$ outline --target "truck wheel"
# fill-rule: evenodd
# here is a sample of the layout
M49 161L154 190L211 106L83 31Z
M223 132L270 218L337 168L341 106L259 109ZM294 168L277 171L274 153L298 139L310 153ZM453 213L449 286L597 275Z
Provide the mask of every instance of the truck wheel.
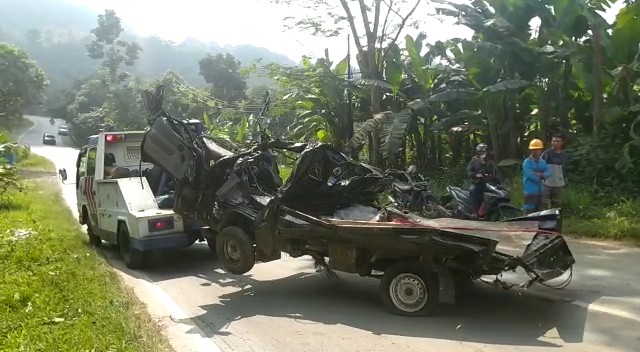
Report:
M136 249L131 247L130 239L130 235L128 229L126 225L120 225L118 232L118 242L119 252L127 267L131 269L135 269L139 268L143 266L145 261L145 253Z
M430 316L435 314L437 310L439 301L439 288L437 276L434 272L422 264L415 262L405 262L390 266L384 273L380 285L383 303L391 313L404 316Z
M102 243L102 240L100 236L96 235L90 218L88 218L86 222L87 228L87 234L89 239L89 243L93 246L96 247L100 247Z
M251 270L255 263L255 249L251 239L241 227L229 226L220 231L216 237L215 244L217 255L222 261L225 269L233 274L241 275Z

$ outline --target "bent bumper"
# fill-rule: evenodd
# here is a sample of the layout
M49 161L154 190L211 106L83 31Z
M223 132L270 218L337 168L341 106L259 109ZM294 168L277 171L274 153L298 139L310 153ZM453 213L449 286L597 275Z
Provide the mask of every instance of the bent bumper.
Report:
M169 233L171 234L155 235L151 235L142 239L130 237L130 241L131 247L141 251L158 250L176 248L185 248L190 246L196 240L195 236L187 233Z

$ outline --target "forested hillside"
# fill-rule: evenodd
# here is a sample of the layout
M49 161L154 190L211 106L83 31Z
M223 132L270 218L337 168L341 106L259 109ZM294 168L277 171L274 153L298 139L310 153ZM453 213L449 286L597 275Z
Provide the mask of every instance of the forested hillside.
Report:
M475 0L466 4L441 0L432 2L439 16L451 17L474 32L473 37L428 43L428 32L413 37L406 34L406 27L423 28L426 16L415 11L420 0L380 1L358 2L352 1L272 0L280 5L312 8L322 16L291 18L289 25L322 36L353 35L352 57L302 58L300 66L285 66L291 62L265 50L249 47L226 48L230 53L219 55L217 46L190 41L174 46L155 38L138 38L127 33L126 27L112 11L100 14L87 29L81 20L66 32L32 31L28 20L3 33L32 55L55 86L73 86L47 103L49 115L67 120L79 141L100 130L142 129L146 124L139 92L165 84L166 90L165 109L176 117L205 120L211 136L232 150L249 146L258 127L251 114L259 110L263 87L250 87L249 73L266 75L274 81L269 130L276 138L317 140L339 146L347 153L383 168L404 168L413 163L440 193L445 184L468 184L465 168L479 143L488 143L516 203L522 203L522 160L528 156L529 141L540 138L548 148L552 135L565 136L570 157L566 172L568 183L563 207L569 231L587 235L640 238L640 176L640 2L626 2L611 24L601 16L613 3L609 1L555 0ZM245 65L259 56L272 63L259 67ZM6 53L20 52L12 46Z
M49 89L53 91L70 88L76 78L87 75L95 69L96 63L87 55L85 46L92 41L90 30L95 26L97 13L77 5L71 4L63 0L32 0L26 1L0 0L0 41L8 42L24 48L40 65L46 71L51 84ZM130 72L144 79L151 79L171 70L179 74L192 84L203 88L207 84L198 73L198 61L210 53L231 53L245 66L259 59L266 63L272 62L280 64L291 65L296 64L284 55L272 52L267 49L249 45L229 46L222 47L214 42L206 43L193 39L189 39L181 43L174 43L155 37L140 37L125 31L123 38L137 42L142 49L138 63ZM256 86L270 83L269 78L253 75L248 80L249 86Z

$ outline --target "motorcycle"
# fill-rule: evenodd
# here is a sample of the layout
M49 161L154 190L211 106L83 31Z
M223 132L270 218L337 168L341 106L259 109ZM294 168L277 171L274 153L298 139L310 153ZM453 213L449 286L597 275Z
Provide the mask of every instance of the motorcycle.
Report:
M438 199L431 190L428 183L420 176L415 174L413 179L408 171L391 170L386 173L396 180L392 183L391 196L392 200L397 204L399 208L412 212L422 212L430 206L438 203Z
M55 119L51 118L49 121L51 125L54 125L55 123Z
M452 210L453 216L457 218L495 222L517 217L524 215L524 212L516 206L512 204L508 189L494 182L488 182L483 197L483 202L476 214L474 211L473 204L469 190L453 186L447 186L447 190L454 204L454 209L448 208ZM445 202L451 204L443 200Z

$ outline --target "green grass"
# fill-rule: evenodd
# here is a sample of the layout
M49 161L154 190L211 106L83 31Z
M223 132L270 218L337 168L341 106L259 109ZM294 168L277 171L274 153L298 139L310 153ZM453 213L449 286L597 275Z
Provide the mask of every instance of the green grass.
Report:
M50 171L54 169L49 160L43 157L29 152L22 148L17 157L18 161L18 167L28 170L37 171L43 171L48 170Z
M25 118L19 118L21 119L9 120L3 120L0 124L0 131L16 131L25 130L29 128L34 124L32 121Z
M613 194L597 194L588 188L578 185L570 184L565 191L563 209L563 232L576 237L640 241L640 199L636 198L635 200L625 199ZM522 180L517 176L506 179L505 184L509 188L513 204L522 207L524 199ZM435 191L444 195L447 179L436 179L433 183Z
M624 239L635 240L640 240L640 199L634 200L625 199L611 194L597 194L589 189L579 185L569 184L565 190L563 209L563 232L572 236L620 240ZM523 204L522 182L520 178L513 178L508 181L508 185L511 191L512 199L519 207Z
M26 190L21 193L13 193L0 199L0 261L2 268L0 283L0 351L171 351L169 345L142 305L124 285L102 257L93 249L87 245L86 237L62 199L57 188L48 178L38 182L25 180ZM38 157L31 157L21 163L24 173L37 172L42 169L51 172L52 166ZM22 239L14 239L15 230L26 230L31 235Z

